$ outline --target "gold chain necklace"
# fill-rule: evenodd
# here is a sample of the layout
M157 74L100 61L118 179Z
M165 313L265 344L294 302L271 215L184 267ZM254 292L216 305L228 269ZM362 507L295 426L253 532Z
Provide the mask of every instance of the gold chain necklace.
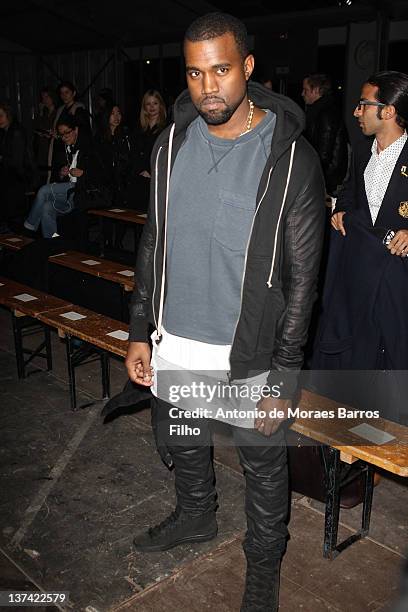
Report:
M249 99L248 98L249 107L249 111L246 123L246 127L244 131L239 134L238 137L239 137L247 133L251 130L252 126L252 122L254 113L254 103Z

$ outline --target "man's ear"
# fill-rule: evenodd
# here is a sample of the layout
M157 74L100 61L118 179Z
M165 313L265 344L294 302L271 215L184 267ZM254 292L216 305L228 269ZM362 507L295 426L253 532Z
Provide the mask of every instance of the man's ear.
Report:
M250 77L254 69L255 59L254 61L254 56L251 54L245 58L244 63L244 71L246 80L248 80Z
M394 105L388 105L384 107L383 108L382 117L387 120L393 119L396 117L397 113Z

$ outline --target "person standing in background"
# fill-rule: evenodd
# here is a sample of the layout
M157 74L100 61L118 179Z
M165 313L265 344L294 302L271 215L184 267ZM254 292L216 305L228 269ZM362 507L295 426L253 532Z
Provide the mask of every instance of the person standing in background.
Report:
M127 207L136 209L145 212L147 209L149 197L151 171L150 164L150 159L154 143L159 135L166 125L167 116L165 104L162 97L158 91L150 89L146 92L142 98L139 122L138 126L131 136L131 148L132 154L131 169L131 173L126 200L127 200Z
M327 194L331 197L336 197L338 190L346 175L348 164L348 139L346 127L342 118L341 111L333 94L331 80L326 74L310 74L304 78L302 94L306 107L306 126L305 135L317 152L321 161L326 187Z
M39 113L35 118L33 124L33 129L34 135L33 142L33 146L36 163L38 176L36 177L39 185L46 183L48 169L48 153L51 139L53 135L54 126L57 110L55 100L50 88L44 87L40 93Z
M0 103L0 233L7 233L11 231L9 223L18 222L25 212L25 190L31 183L34 171L34 166L31 151L28 145L25 129L14 119L11 107L6 103Z

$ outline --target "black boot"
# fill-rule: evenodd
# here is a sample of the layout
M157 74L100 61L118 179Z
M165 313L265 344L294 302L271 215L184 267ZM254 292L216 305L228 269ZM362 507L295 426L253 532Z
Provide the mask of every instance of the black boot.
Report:
M137 549L144 552L164 551L187 542L204 542L217 536L217 525L215 513L216 505L216 495L214 483L214 475L211 457L211 450L209 446L203 446L188 448L180 447L167 447L175 469L175 485L177 501L176 510L172 513L161 523L142 534L138 534L134 539L134 544Z
M136 549L142 552L152 552L168 550L178 545L190 542L203 542L213 539L217 534L217 524L215 516L215 511L210 511L205 514L194 516L187 514L178 506L167 518L158 525L139 535L134 538L133 542Z
M258 558L254 555L247 554L247 568L245 590L241 607L241 612L277 612L279 607L280 559L267 560Z

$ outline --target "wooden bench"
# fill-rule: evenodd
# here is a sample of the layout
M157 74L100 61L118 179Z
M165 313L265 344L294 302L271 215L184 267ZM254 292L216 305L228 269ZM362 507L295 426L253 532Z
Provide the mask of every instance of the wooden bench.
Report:
M56 265L73 270L79 273L85 274L97 277L118 285L120 289L120 318L127 321L128 315L128 301L129 293L133 291L134 287L134 272L122 264L76 251L68 251L66 252L50 256L48 260L50 265Z
M92 256L76 251L68 251L63 253L52 255L48 258L50 263L68 268L87 274L93 275L118 284L123 287L124 291L129 292L133 291L134 287L134 272L122 264L104 259L104 258Z
M12 312L12 322L15 345L18 378L24 378L26 366L36 357L40 357L46 359L48 371L52 369L52 361L51 344L49 331L36 323L36 319L40 313L59 308L68 304L63 300L5 278L0 278L0 303ZM23 338L36 332L44 330L44 340L33 350L23 347ZM29 355L26 360L24 355Z
M119 222L132 224L134 230L135 252L140 236L142 226L145 224L147 215L145 213L141 213L131 209L112 208L110 209L92 209L88 211L88 214L95 216L99 219L100 227L100 253L103 258L105 250L105 223L106 219Z
M376 467L400 476L408 477L408 427L383 419L356 419L338 418L332 419L298 418L291 426L292 430L328 447L328 460L326 468L326 486L327 494L325 514L325 526L323 556L333 559L348 546L366 536L369 530L374 484L374 472ZM340 507L341 463L351 463L362 461L365 474L365 489L363 502L361 528L341 543L337 544ZM344 405L303 389L297 405L301 410L333 411L336 415L339 407ZM379 445L371 443L349 430L366 422L372 426L395 437L392 441Z
M71 406L74 411L77 405L76 397L75 368L93 360L96 352L101 362L103 399L107 399L110 393L109 374L109 353L125 357L127 348L128 326L123 323L26 286L8 279L0 277L0 304L11 310L12 314L18 374L19 378L25 377L25 368L35 356L46 357L48 370L52 369L51 346L49 328L56 329L60 337L66 338L66 345ZM23 330L32 326L39 323L45 334L45 340L33 352L23 347ZM75 347L74 338L84 341L86 346ZM24 353L30 353L30 358L24 362ZM120 336L114 338L111 333ZM41 353L46 347L46 354Z
M21 249L27 245L33 242L32 238L27 237L16 234L0 234L0 246L10 250L17 251Z

